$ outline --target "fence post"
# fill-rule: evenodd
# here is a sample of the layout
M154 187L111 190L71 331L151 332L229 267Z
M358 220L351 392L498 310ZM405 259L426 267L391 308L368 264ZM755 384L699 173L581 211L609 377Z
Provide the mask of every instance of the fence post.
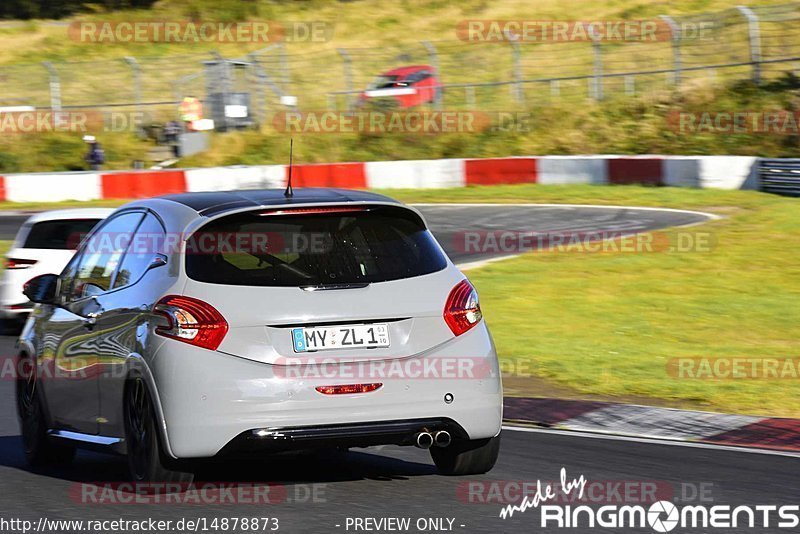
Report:
M136 106L136 110L140 113L143 113L142 104L141 70L139 65L135 58L130 56L128 56L123 58L126 63L131 67L133 76L133 82L134 98Z
M353 104L353 84L352 61L351 57L345 48L337 48L337 53L342 57L345 85L347 93L346 98L347 106L348 110L352 108Z
M594 55L593 64L594 73L593 71L592 97L596 100L603 100L603 66L601 49L599 39L593 36L592 41L593 57Z
M436 49L432 42L428 41L422 41L421 43L425 48L428 54L430 64L432 65L435 71L437 77L441 82L442 78L438 57L438 54ZM434 107L437 111L442 109L442 89L437 87L434 99Z
M226 111L228 103L229 83L229 76L227 60L217 51L211 51L211 53L216 60L216 81L221 82L215 88L219 87L219 91L221 100L221 107L222 131L228 131L229 121ZM215 91L207 91L211 94Z
M512 55L513 75L515 82L512 86L512 92L515 99L518 103L523 103L524 97L522 82L521 59L521 53L519 41L519 37L514 35L506 30L505 35L511 46Z
M259 71L258 59L256 53L251 53L246 56L249 63L246 72L250 79L248 80L253 97L251 103L257 123L260 125L266 122L266 109L267 105L266 98L266 92L263 87L263 81ZM263 100L263 109L262 106L262 98Z
M288 57L285 44L284 42L279 42L279 48L280 62L282 74L282 80L283 90L285 94L291 94L290 87L290 77Z
M628 96L635 96L635 78L629 74L624 77L624 82L625 94Z
M173 94L176 101L180 104L184 96L183 93L183 84L181 79L170 82L172 85Z
M476 105L476 101L475 88L474 86L465 86L465 99L469 107L474 109Z
M750 53L750 60L753 69L752 74L753 82L758 85L761 83L761 38L760 34L759 21L757 16L752 9L746 6L737 6L737 8L748 21L748 37Z
M550 83L550 95L553 96L560 96L561 93L560 88L560 80L554 79L556 80L550 80L549 85Z
M49 83L51 107L52 111L56 112L61 110L62 105L60 79L57 71L51 62L43 62L42 64L49 74Z
M681 81L682 60L680 47L682 36L680 27L672 17L663 14L660 18L666 22L670 28L672 34L671 41L673 56L673 82L675 85L679 85Z

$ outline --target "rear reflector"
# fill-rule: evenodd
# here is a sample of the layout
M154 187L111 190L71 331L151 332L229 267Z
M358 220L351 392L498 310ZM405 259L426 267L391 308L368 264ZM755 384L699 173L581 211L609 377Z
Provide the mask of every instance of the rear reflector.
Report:
M37 260L22 259L10 258L6 258L4 262L4 267L9 270L16 269L24 269L29 267L37 263Z
M363 206L328 206L330 207L307 208L290 208L269 210L258 213L262 216L279 215L297 215L318 214L337 213L360 212L368 210Z
M161 299L154 308L154 312L166 318L168 322L168 326L158 326L155 331L160 335L211 350L216 350L224 338L228 330L228 324L220 313L211 305L198 299L183 296L171 295Z
M374 391L382 387L382 383L369 383L367 384L354 384L344 385L322 386L317 386L315 389L319 392L327 395L348 394L365 393Z

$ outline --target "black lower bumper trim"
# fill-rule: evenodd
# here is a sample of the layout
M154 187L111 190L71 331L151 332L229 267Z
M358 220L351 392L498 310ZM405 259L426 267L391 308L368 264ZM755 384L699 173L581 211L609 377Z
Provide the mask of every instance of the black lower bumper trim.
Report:
M251 452L274 452L320 448L364 447L382 445L413 445L416 434L423 431L434 432L446 429L454 439L468 439L468 433L458 424L450 418L427 418L423 419L402 420L301 427L268 427L246 431L235 438L222 449L218 456Z

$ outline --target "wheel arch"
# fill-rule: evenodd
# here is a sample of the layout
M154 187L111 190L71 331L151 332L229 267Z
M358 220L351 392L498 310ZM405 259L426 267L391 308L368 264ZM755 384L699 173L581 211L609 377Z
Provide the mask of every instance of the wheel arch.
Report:
M170 445L168 429L159 393L151 370L142 356L138 354L132 354L129 360L129 368L125 380L125 385L126 395L129 383L134 379L139 378L143 380L147 388L152 400L153 406L156 412L156 417L158 424L158 433L164 448L165 453L175 460L179 458L173 453Z

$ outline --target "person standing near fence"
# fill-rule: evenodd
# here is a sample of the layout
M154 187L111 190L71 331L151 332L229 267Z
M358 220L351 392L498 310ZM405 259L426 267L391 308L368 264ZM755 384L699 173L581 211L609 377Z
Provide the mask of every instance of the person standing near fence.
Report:
M94 136L90 135L87 135L82 138L90 147L84 157L85 162L89 165L92 170L100 170L105 161L104 151Z

